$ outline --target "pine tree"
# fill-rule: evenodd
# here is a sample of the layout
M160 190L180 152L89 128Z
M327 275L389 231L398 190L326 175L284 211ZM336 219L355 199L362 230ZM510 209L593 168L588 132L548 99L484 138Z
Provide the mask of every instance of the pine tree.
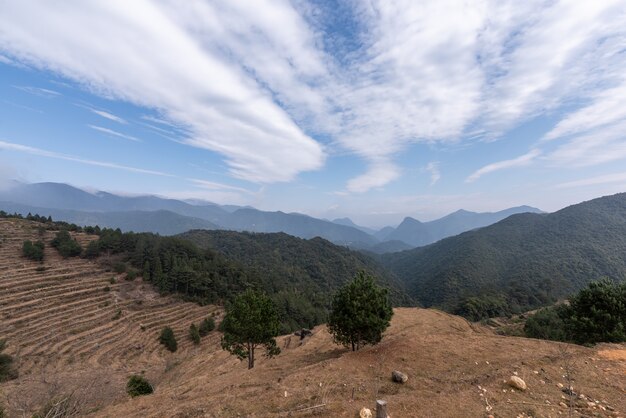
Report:
M248 358L248 369L254 368L256 347L263 346L267 357L272 357L279 354L281 350L277 347L275 337L279 334L280 320L275 305L269 297L261 293L249 289L236 297L231 306L228 307L221 326L224 333L221 344L223 349L228 351L242 360Z
M353 280L338 291L333 298L328 324L329 331L333 336L335 342L343 345L355 351L367 344L376 344L381 341L383 333L389 325L393 312L388 296L388 290L376 285L373 277L360 271Z

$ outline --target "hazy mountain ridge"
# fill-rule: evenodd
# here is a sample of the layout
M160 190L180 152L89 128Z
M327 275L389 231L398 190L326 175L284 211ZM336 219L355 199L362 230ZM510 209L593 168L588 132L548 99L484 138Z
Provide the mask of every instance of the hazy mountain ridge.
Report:
M382 256L383 263L406 282L409 293L426 306L439 306L453 310L466 298L490 295L507 303L515 310L533 308L567 296L593 280L606 276L624 280L626 276L626 192L573 205L551 214L524 213L513 215L495 224L445 239L425 247Z
M447 237L459 234L470 230L487 226L518 213L543 213L539 209L528 206L519 206L496 212L488 212L480 213L468 211L462 209L438 219L427 222L422 222L410 217L405 218L399 226L385 235L383 240L388 241L396 240L404 242L414 247L427 245Z
M350 218L340 218L329 221L297 213L271 212L233 205L219 205L199 200L183 201L152 196L121 196L101 191L91 193L62 183L42 183L28 184L15 182L10 189L0 191L0 200L5 202L1 209L25 214L31 212L82 225L97 225L121 229L125 231L152 232L168 235L178 234L191 229L222 229L269 233L284 232L294 236L307 239L319 236L336 244L377 253L393 252L429 244L447 236L493 223L513 213L539 210L529 207L513 208L494 213L476 213L461 210L437 220L423 223L408 217L396 228L386 227L378 231L355 224ZM159 215L146 213L162 211Z

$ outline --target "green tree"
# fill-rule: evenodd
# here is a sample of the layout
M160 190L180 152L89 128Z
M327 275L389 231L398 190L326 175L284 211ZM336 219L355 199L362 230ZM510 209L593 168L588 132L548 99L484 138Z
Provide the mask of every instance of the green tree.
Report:
M198 328L193 322L190 326L189 331L189 336L193 343L197 345L200 344L201 338Z
M132 397L140 396L149 394L153 393L153 388L146 378L142 376L138 375L132 375L129 379L127 383L127 393Z
M172 328L168 327L164 327L161 332L159 339L160 343L164 345L169 351L174 352L177 350L177 342Z
M626 282L618 284L607 278L595 282L592 282L570 299L571 316L568 320L568 327L575 342L581 344L601 342L626 342Z
M213 318L211 317L206 317L200 324L199 329L199 333L201 337L203 337L207 335L212 331L215 329L215 322Z
M44 242L40 241L33 242L29 240L23 241L23 248L22 250L25 257L35 261L43 261L44 257Z
M255 352L257 347L261 346L265 348L266 357L272 357L280 353L280 349L277 347L275 337L279 334L280 322L276 307L271 299L264 294L249 289L236 297L232 304L227 308L221 327L224 333L221 343L222 348L237 356L241 360L248 358L248 369L254 368Z
M363 272L359 272L352 281L340 289L333 298L328 323L329 332L333 335L334 341L355 351L367 344L376 344L381 341L383 333L389 325L393 312L388 296L388 290L376 285L373 277Z

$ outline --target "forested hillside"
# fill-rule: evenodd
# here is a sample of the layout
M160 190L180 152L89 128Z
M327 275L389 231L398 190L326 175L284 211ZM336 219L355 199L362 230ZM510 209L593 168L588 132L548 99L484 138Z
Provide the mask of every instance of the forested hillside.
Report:
M365 270L378 278L381 284L389 288L392 301L396 306L411 304L411 300L404 291L400 282L371 258L361 253L337 246L322 238L315 238L308 240L294 237L284 233L244 233L224 231L193 230L178 236L199 246L217 252L222 256L236 262L245 267L251 277L258 278L282 308L287 317L298 322L307 321L326 321L325 313L333 292L352 278L360 270ZM303 313L293 309L305 309L307 318L298 319Z
M368 257L335 245L323 239L304 240L284 234L257 234L226 232L214 235L211 231L194 231L179 237L161 237L151 234L122 233L118 230L102 230L99 238L84 251L86 255L92 257L105 254L119 255L122 261L127 262L148 281L154 284L161 292L182 294L188 299L203 303L227 303L234 296L250 286L268 293L281 309L284 332L300 327L309 327L324 322L332 292L354 276L360 270L365 270L379 278L381 283L391 288L392 299L397 305L408 304L410 300L402 290L402 286Z
M380 260L406 283L409 293L426 306L438 306L466 315L477 310L497 315L529 309L566 297L593 280L606 276L622 280L626 277L626 194L622 193L574 205L551 214L537 214L529 213L514 215L493 225L446 239L425 247L383 256Z

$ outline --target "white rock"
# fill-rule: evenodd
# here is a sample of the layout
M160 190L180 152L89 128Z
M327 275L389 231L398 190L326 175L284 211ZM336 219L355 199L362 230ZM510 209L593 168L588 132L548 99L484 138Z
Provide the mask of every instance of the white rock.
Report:
M362 418L372 418L372 413L370 409L363 407L360 411L359 417Z
M511 376L508 381L508 385L514 388L521 390L525 390L527 389L527 385L526 384L522 379L517 376Z

